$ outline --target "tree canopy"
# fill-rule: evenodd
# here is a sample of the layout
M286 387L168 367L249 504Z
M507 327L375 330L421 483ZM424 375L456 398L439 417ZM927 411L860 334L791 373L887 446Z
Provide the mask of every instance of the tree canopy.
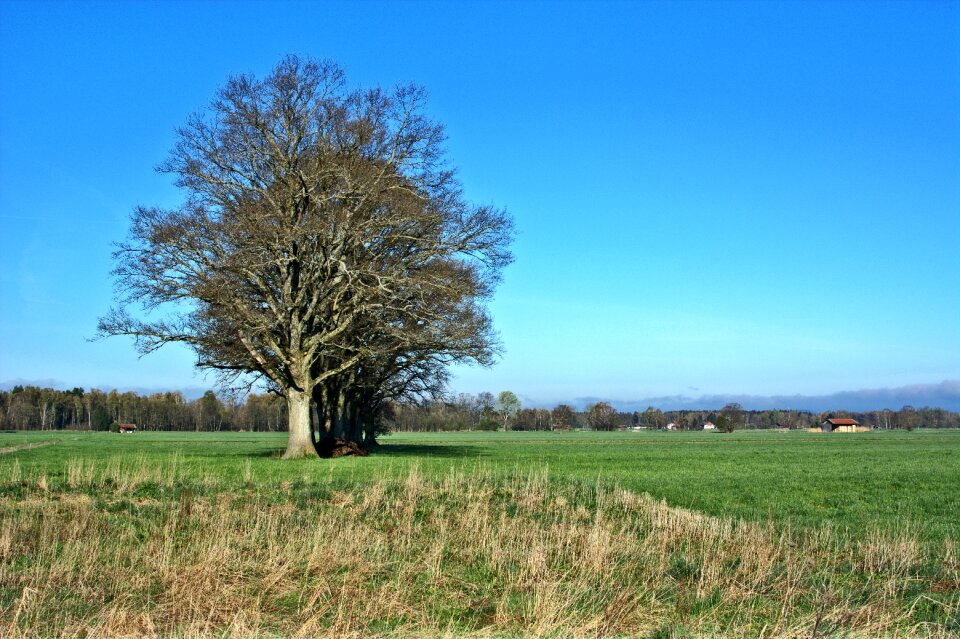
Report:
M322 432L359 441L372 436L373 413L384 399L433 392L442 385L449 362L491 363L498 346L485 304L510 260L511 220L502 210L468 203L443 151L443 127L424 116L425 90L415 86L348 90L343 72L334 63L287 56L263 80L244 75L229 78L206 112L196 114L177 130L178 141L160 170L174 175L186 201L174 210L138 206L133 214L129 236L116 253L115 278L123 303L99 321L101 335L133 335L143 353L173 342L187 343L197 354L199 366L220 371L226 380L251 375L287 399L289 420L288 458L315 454L310 403L316 405ZM126 310L135 303L162 316L144 320Z
M587 411L587 422L593 430L604 431L614 430L618 423L618 416L616 410L609 404L605 402L598 402L591 405Z
M502 391L498 396L496 402L496 409L500 416L505 431L511 419L517 414L521 407L521 403L516 394L511 391Z

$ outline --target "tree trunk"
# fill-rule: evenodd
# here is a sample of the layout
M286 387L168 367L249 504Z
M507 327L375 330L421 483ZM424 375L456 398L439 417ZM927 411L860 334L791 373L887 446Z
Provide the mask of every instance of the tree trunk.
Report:
M363 445L363 434L361 418L360 402L360 398L356 398L351 402L350 409L350 423L349 440L359 445Z
M313 441L311 426L311 393L290 389L287 392L287 399L289 419L288 445L283 459L295 459L305 457L318 457Z
M364 421L364 432L365 432L363 444L367 447L373 447L379 445L375 437L376 424L375 411L371 409L370 411L366 413Z
M332 425L329 418L328 403L328 396L322 383L314 389L313 396L313 411L316 421L315 425L316 437L317 442L332 432Z
M345 439L346 424L347 418L345 407L345 399L341 391L337 391L331 401L331 409L332 413L331 417L332 425L331 430L333 437L340 439Z

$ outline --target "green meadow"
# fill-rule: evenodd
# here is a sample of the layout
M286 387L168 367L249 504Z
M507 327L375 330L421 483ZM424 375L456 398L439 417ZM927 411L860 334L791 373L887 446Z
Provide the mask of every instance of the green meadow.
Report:
M391 434L369 458L281 461L284 433L89 433L64 431L0 433L0 570L0 627L6 636L220 636L225 635L396 636L631 636L654 637L759 636L957 636L960 632L960 490L960 431L879 432L844 434L762 432L710 433L584 432Z
M910 528L926 540L960 539L960 431L894 431L848 434L753 431L727 433L578 432L494 433L485 432L393 434L383 437L383 447L371 457L282 462L277 459L285 444L286 433L177 433L143 432L132 435L72 432L49 433L27 432L0 434L0 448L30 443L57 442L51 446L19 452L15 457L0 457L0 467L8 467L15 458L26 473L46 473L51 479L64 476L71 462L163 464L175 457L182 476L214 482L233 482L247 476L257 485L321 478L363 482L376 478L405 476L414 465L428 477L441 478L451 470L509 475L534 471L546 473L552 481L618 486L666 500L669 504L710 514L804 526L828 525L853 532L864 527Z

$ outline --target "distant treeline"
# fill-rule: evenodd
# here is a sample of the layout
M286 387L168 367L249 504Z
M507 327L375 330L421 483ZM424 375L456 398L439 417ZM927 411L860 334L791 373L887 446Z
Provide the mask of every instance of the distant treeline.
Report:
M701 430L704 423L729 421L733 429L763 429L776 428L803 429L817 426L828 417L857 419L862 425L880 429L960 428L960 413L938 408L905 406L899 409L864 412L835 411L819 413L791 410L746 410L737 405L729 405L713 411L695 410L663 411L649 406L645 411L622 412L601 401L581 411L563 403L553 408L521 408L512 393L502 393L498 399L491 393L461 394L443 400L427 401L416 404L386 404L378 417L380 431L430 432L468 430L515 430L519 431L580 429L611 430L634 427L653 429ZM198 399L188 400L179 391L142 395L132 392L74 389L66 391L30 386L16 386L10 391L0 391L0 429L42 430L75 429L107 431L122 423L133 423L141 430L184 431L285 431L287 427L287 408L284 399L271 394L249 394L242 400L220 397L210 390ZM507 394L515 402L503 402Z
M612 430L634 427L652 429L701 430L706 422L717 424L724 421L723 415L734 429L768 429L773 428L804 429L819 426L826 418L854 418L862 425L881 429L960 428L960 414L939 408L905 406L897 410L885 410L866 412L835 411L820 413L792 410L746 410L734 403L714 410L681 410L664 412L651 406L644 411L619 412L604 402L597 402L581 412L568 405L560 404L552 409L536 408L522 408L507 414L490 393L476 395L462 394L451 399L415 405L391 405L384 417L385 427L397 431L507 430L552 430L575 429Z
M121 423L133 423L141 430L194 431L243 430L248 431L285 431L287 427L286 401L274 395L249 394L242 402L230 399L223 400L210 390L196 400L187 400L179 391L142 395L132 392L74 389L65 391L29 386L16 386L10 391L0 391L0 428L49 430L62 429L109 430Z

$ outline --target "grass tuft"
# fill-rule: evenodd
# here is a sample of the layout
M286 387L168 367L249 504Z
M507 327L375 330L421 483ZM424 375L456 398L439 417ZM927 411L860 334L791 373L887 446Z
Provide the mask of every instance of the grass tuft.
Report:
M856 541L825 528L793 530L766 522L707 516L620 487L554 481L545 473L455 472L431 479L415 464L404 477L354 482L323 477L254 488L248 472L237 473L235 483L185 478L139 458L131 463L69 462L62 481L47 480L45 473L21 492L0 492L0 626L5 636L302 636L339 637L382 636L683 637L730 636L806 637L839 634L852 637L907 636L946 637L955 634L960 598L955 588L960 568L952 542L936 550L917 542L910 529L866 532Z

